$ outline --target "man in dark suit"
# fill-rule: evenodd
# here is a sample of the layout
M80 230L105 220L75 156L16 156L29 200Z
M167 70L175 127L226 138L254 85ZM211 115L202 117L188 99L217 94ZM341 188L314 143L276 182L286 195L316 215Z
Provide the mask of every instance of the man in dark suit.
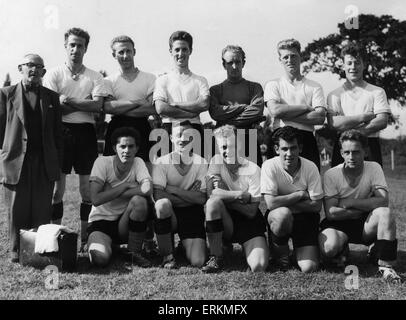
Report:
M28 53L17 67L22 75L22 81L18 84L0 89L0 179L4 187L5 204L8 212L8 218L10 245L10 259L13 263L18 261L19 242L19 229L34 228L42 224L50 223L52 212L52 198L54 182L60 178L61 156L61 112L58 94L42 86L41 80L45 72L43 59L38 55Z

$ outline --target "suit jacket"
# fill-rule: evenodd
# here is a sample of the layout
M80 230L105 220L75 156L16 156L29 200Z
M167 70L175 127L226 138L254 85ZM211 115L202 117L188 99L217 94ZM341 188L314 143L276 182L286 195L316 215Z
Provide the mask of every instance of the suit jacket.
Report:
M0 181L7 184L17 184L20 178L21 171L27 147L27 134L25 124L30 120L25 118L23 106L23 86L21 82L19 84L7 87L0 88ZM57 181L60 177L60 171L62 160L62 130L61 109L59 101L59 94L40 85L39 90L39 95L42 118L42 133L43 155L44 163L47 175L50 181Z

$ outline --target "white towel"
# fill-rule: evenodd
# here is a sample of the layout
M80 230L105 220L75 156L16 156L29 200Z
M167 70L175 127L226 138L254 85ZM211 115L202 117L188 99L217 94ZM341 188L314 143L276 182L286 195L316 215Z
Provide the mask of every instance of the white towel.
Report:
M59 250L58 241L58 237L61 231L74 232L67 227L55 224L44 224L39 227L36 234L35 245L35 253L56 252Z

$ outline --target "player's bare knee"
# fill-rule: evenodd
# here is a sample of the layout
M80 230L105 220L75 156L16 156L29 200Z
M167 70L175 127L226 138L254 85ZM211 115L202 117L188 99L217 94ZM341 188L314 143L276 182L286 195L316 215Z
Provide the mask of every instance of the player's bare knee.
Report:
M206 215L206 219L211 220L220 219L221 217L221 213L224 206L223 201L217 197L212 197L207 200L205 213Z
M160 199L155 202L155 208L156 214L158 219L162 219L169 218L171 215L172 209L172 205L169 199L163 198L164 199Z
M308 261L298 261L298 265L301 271L301 272L305 273L309 273L317 271L318 267L318 263L316 261L312 261L306 260Z
M291 232L291 230L293 222L293 217L291 211L287 208L282 208L284 207L276 209L275 211L271 213L273 214L268 216L268 223L270 223L270 226L273 233L278 236L283 236Z
M339 244L333 241L329 240L325 241L323 242L325 243L320 244L320 249L323 255L329 258L331 258L337 255L340 251L342 249Z
M148 206L147 202L145 198L141 196L136 195L131 198L129 205L131 208L130 214L129 215L130 219L137 221L144 221L147 217L148 210Z
M96 266L101 267L105 267L109 264L110 260L110 254L107 252L103 252L99 250L95 249L92 249L90 246L89 251L89 258L91 263Z

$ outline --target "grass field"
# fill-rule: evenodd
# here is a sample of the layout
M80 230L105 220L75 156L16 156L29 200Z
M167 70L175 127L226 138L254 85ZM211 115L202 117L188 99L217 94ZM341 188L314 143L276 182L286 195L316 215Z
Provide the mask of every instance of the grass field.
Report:
M359 288L351 290L345 288L346 275L343 270L324 270L311 274L303 274L293 268L286 272L279 271L271 268L270 272L255 274L247 272L240 245L234 245L234 251L227 259L224 273L207 275L195 268L184 265L178 270L165 270L158 267L158 261L154 261L156 267L145 269L133 267L117 256L106 269L97 269L91 266L86 257L79 257L77 268L75 273L59 273L59 290L50 290L45 288L47 275L45 271L7 262L7 228L4 207L0 204L1 213L0 220L0 299L166 299L179 299L183 300L198 299L246 299L253 300L286 299L406 299L406 283L391 286L375 276L376 269L366 263L366 247L352 245L349 264L356 265L359 269ZM393 172L385 169L390 190L391 208L397 215L397 229L399 242L398 261L399 274L406 278L406 200L406 165ZM78 211L80 203L78 192L78 182L75 174L68 177L68 186L65 198L65 215L63 224L79 231Z

